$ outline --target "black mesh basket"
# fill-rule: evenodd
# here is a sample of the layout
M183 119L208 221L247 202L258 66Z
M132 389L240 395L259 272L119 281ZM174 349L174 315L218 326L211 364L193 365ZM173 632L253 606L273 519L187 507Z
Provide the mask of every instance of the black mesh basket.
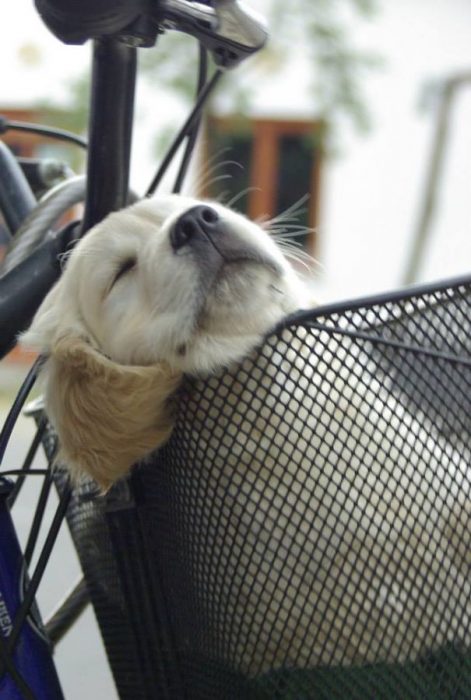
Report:
M205 380L187 379L181 392L176 429L168 445L102 499L88 484L75 494L67 517L86 577L120 696L131 700L163 698L213 699L410 698L471 698L471 508L470 504L471 282L469 278L445 285L297 314L267 338L263 346L239 366Z

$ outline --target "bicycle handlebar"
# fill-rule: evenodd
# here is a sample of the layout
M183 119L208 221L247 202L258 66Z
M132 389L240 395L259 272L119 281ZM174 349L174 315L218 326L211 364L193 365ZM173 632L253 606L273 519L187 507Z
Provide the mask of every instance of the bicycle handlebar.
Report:
M36 7L47 27L62 41L69 44L81 44L90 39L113 36L134 47L151 46L155 43L157 35L168 29L175 29L196 37L212 54L216 64L223 68L232 68L265 45L267 38L267 32L262 22L236 0L221 0L208 4L203 0L155 0L151 3L146 0L95 0L83 0L79 3L75 0L35 0Z
M214 8L192 0L162 0L157 6L157 18L161 27L179 30L194 36L212 53L215 63L222 68L232 68L239 64L242 60L260 49L265 45L268 35L263 23L248 10L236 0L218 0Z
M0 291L0 327L2 331L0 339L0 360L15 346L18 334L26 329L43 299L61 273L61 255L69 249L72 241L76 238L77 222L73 222L63 229L56 235L45 242L26 259L1 278Z

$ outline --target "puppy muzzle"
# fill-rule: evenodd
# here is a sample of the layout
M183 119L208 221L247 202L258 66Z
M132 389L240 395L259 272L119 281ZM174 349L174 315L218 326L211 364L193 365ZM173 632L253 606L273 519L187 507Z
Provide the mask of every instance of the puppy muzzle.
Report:
M207 205L197 205L184 212L175 222L170 232L170 240L172 248L175 254L192 254L204 268L220 269L224 264L237 263L256 263L269 268L277 275L281 274L282 270L277 262L257 246L239 236L228 223L220 216L216 210Z

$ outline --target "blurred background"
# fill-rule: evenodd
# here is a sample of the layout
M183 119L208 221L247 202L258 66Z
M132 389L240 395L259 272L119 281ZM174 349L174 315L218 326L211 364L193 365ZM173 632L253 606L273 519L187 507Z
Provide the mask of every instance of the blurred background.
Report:
M412 283L438 280L471 271L471 6L467 0L295 0L253 0L249 4L268 20L271 39L266 49L226 77L209 107L195 161L185 189L194 194L221 198L253 217L271 219L297 204L297 220L292 231L299 246L317 261L299 270L307 276L317 299L327 302L380 292ZM11 118L49 123L86 134L91 47L66 47L48 33L35 12L32 0L16 0L2 16L0 50L3 68L0 83L0 113ZM186 116L195 89L197 50L193 40L177 33L161 36L155 48L141 50L136 108L131 185L138 194L144 192L176 128ZM116 697L91 611L59 646L56 657L67 699ZM80 572L65 530L47 581L41 592L40 605L45 613ZM4 138L18 155L58 157L79 173L83 171L83 157L73 149L41 138L9 133ZM0 365L0 412L3 416L30 359L16 352ZM31 430L26 418L20 425L9 455L10 464L19 460ZM20 514L21 527L26 526L33 496L26 495Z

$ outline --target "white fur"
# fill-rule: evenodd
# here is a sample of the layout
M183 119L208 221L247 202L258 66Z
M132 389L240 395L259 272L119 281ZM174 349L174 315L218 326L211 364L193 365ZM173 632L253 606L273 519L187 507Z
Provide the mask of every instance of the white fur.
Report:
M224 276L207 296L203 310L198 295L201 272L193 257L185 251L173 252L169 237L170 228L181 214L201 202L175 195L140 202L123 211L111 215L86 235L73 251L62 278L45 299L30 329L23 337L23 343L48 352L59 336L69 333L87 337L92 345L118 364L149 365L164 360L174 369L192 373L206 372L241 358L260 341L266 331L286 314L308 303L306 291L272 239L264 230L241 215L215 202L210 203L240 240L269 254L283 270L281 275L275 275L270 269L250 263L244 266L228 265ZM137 256L137 268L126 274L109 290L119 263L130 256ZM183 356L177 351L184 346L187 351Z
M76 479L85 472L106 489L129 471L131 466L169 439L172 423L171 401L183 372L204 374L244 357L277 321L306 302L305 290L269 235L256 224L217 203L210 203L241 255L236 260L216 255L216 274L209 284L205 261L189 246L178 249L171 242L171 229L180 216L202 202L172 195L143 201L110 216L87 233L71 252L63 275L41 305L29 330L22 336L22 343L49 356L45 370L47 412L57 431L61 448L60 456ZM117 278L117 274L125 261L134 260L133 267Z

